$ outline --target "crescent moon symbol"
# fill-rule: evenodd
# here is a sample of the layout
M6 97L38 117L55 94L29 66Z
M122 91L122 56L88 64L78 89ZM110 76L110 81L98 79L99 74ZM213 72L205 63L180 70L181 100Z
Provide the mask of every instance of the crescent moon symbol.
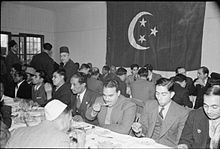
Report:
M138 13L132 20L129 26L128 31L128 39L130 44L135 48L139 50L144 50L149 49L149 47L145 47L141 46L138 44L136 42L134 38L134 36L133 32L137 21L141 16L145 15L149 15L153 16L151 13L147 12L143 12L145 11Z

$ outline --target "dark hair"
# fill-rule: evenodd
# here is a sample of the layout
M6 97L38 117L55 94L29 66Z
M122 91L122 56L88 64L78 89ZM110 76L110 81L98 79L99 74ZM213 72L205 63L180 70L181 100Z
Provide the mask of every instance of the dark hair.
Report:
M91 75L95 76L99 74L100 73L98 68L96 67L92 67L91 71Z
M23 80L26 80L27 78L27 74L23 71L18 71L14 74L16 75L17 73L18 76L23 78Z
M44 49L50 51L52 49L52 45L49 43L44 43L43 46Z
M203 74L205 74L209 75L209 69L207 67L203 66L198 69L202 69Z
M11 68L13 68L17 71L22 71L22 65L18 63L14 63L16 64L13 64Z
M177 74L174 78L175 83L176 81L181 82L186 81L186 76L182 74Z
M76 72L76 74L75 72L71 78L74 78L72 77L77 78L78 78L78 81L81 85L83 83L87 84L87 79L88 75L82 72Z
M215 86L217 85L213 86L209 88L208 89L205 93L205 95L211 96L209 95L215 95L220 96L220 86Z
M146 64L144 67L148 70L153 71L153 66L150 64Z
M36 70L37 73L38 71L40 78L43 78L43 82L46 82L46 74L44 70Z
M178 70L182 68L186 69L184 67L180 66L175 69L176 74L178 74Z
M110 67L106 65L102 67L104 68L103 69L107 71L110 71Z
M57 69L56 71L54 71L55 74L55 72L59 74L59 75L64 76L64 81L66 81L66 73L65 69L61 68Z
M127 74L127 70L125 68L121 67L117 69L116 74L120 76Z
M160 78L158 81L157 79L156 86L166 86L169 92L170 91L174 91L173 88L173 84L174 84L172 80L170 79L164 78Z
M139 69L138 74L140 77L144 77L147 78L148 74L147 68L146 70L143 66L142 68Z
M83 69L90 69L90 66L88 64L84 63L83 63L80 68L80 70Z
M18 43L14 41L16 40L10 40L8 43L9 48L10 48L17 44Z
M113 79L108 79L110 80L106 80L103 84L103 87L108 88L114 88L115 86L117 93L119 90L119 85L118 81Z
M139 70L139 65L137 64L132 64L130 67L132 71L134 67L137 67Z

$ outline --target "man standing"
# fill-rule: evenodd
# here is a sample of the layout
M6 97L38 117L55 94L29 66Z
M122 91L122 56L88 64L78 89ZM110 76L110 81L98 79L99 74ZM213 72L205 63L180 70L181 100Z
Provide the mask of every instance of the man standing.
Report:
M151 100L147 101L143 110L143 112L140 119L140 122L137 122L133 123L132 128L135 133L137 137L145 136L153 139L157 142L168 146L173 147L177 146L180 137L186 120L188 115L188 111L183 107L172 101L172 97L173 97L175 93L173 90L173 83L170 79L162 78L157 81L156 86L156 96L157 100Z
M68 47L64 46L60 47L60 61L61 59L60 67L65 69L66 73L66 82L68 82L69 83L71 78L73 74L77 72L77 68L73 61L71 60L69 55L69 51Z
M153 72L153 66L151 64L147 64L144 66L148 71L148 81L150 81L156 84L156 81L160 79L162 76L159 74Z
M204 96L203 108L201 107L198 109L194 110L190 112L184 127L179 143L178 147L179 149L198 148L204 148L219 149L220 145L220 86L216 85L213 86L207 90Z
M18 49L18 44L13 40L12 40L7 44L9 45L9 49L8 54L6 57L5 61L7 69L8 74L9 73L11 69L12 65L17 63L21 64L21 62L17 55Z
M47 75L46 79L50 82L52 82L52 76L54 69L54 63L55 63L53 59L50 57L50 53L52 48L52 45L50 43L47 43L43 44L43 51L41 53L34 56L33 57L31 63L30 61L30 65L36 69L37 70L42 70L46 72L46 77Z

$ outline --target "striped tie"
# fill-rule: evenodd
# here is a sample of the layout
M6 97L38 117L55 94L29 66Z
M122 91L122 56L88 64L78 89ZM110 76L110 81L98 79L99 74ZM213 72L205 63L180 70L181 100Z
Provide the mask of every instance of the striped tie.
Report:
M162 108L160 110L159 114L162 119L164 118L163 115L163 113L162 113L165 108L162 106Z

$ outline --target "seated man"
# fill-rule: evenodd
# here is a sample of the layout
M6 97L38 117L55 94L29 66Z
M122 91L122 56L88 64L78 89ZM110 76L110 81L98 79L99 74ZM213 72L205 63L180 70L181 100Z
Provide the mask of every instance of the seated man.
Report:
M174 101L180 105L190 107L188 108L192 108L193 107L193 103L190 100L189 95L189 91L186 87L187 82L186 81L186 76L182 74L178 74L173 78L174 80L174 90L175 94L173 98L173 102Z
M89 89L88 90L87 83L87 76L85 73L81 72L77 72L72 76L70 81L71 85L71 89L73 94L75 95L71 105L73 110L72 112L74 116L73 119L76 121L84 121L91 124L98 125L98 120L92 121L87 120L85 114L87 109L93 105L95 101L98 96L102 96L100 94Z
M69 148L70 146L70 139L67 133L70 127L72 117L70 108L65 104L59 100L53 99L55 100L50 101L45 107L45 114L46 120L40 123L39 125L27 127L22 127L12 131L11 136L6 146L6 147L13 148L17 147L20 148L27 148L25 147L31 148L35 147L36 148L47 148L45 147L54 148Z
M173 83L170 79L162 78L157 81L156 86L156 96L157 100L151 100L147 101L144 108L140 118L140 122L135 122L132 126L133 131L134 131L136 136L139 137L143 136L148 137L153 139L157 142L161 144L163 144L167 146L173 147L177 146L180 137L186 120L188 115L188 111L183 107L174 102L173 102L171 98L173 97L175 93L172 88L173 88Z
M179 143L178 148L184 149L193 148L204 148L219 149L220 147L220 86L216 85L214 85L214 86L208 89L204 95L204 98L203 107L197 109L190 112L184 127Z
M44 71L42 70L36 70L35 74L32 78L33 85L32 88L32 100L38 104L40 106L44 107L47 102L47 98L44 86L44 83L46 79L46 75Z
M119 86L117 81L115 80L109 80L104 83L103 93L103 97L98 97L92 107L89 108L86 113L86 117L91 120L95 119L97 117L98 120L101 127L106 128L119 133L124 134L129 134L130 129L135 117L136 107L135 103L132 102L131 99L127 98L120 94Z

